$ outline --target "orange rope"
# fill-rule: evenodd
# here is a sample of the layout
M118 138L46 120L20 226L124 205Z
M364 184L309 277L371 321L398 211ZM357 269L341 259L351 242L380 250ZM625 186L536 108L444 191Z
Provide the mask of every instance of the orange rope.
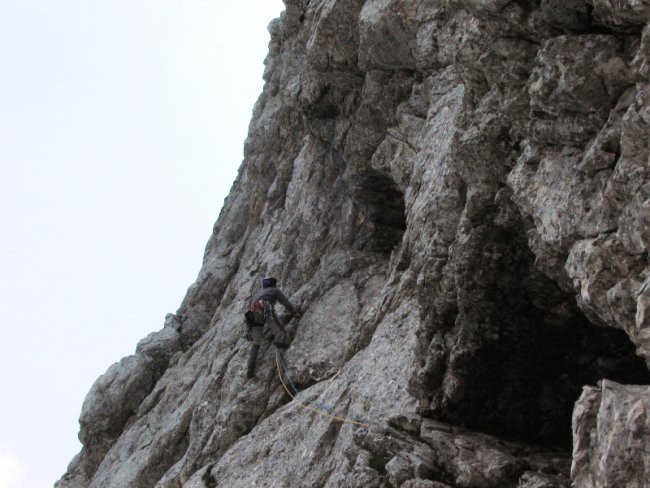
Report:
M282 385L291 398L297 402L300 407L316 413L321 416L345 423L361 426L366 428L370 428L372 424L369 424L355 420L345 416L341 416L333 415L326 411L315 407L298 399L288 388L285 383L282 376L282 371L280 367L279 356L279 352L276 348L276 364L279 377Z

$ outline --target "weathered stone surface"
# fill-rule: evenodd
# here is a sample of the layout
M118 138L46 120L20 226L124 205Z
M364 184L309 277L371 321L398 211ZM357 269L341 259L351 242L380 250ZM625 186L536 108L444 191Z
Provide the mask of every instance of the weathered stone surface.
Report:
M595 21L609 27L618 28L637 26L642 26L650 21L650 2L647 0L589 0L589 3L593 5Z
M650 384L650 268L647 261L650 238L650 36L644 1L358 0L286 0L286 11L271 24L264 90L255 106L242 165L206 248L202 269L176 314L167 316L164 328L139 342L135 354L112 366L93 386L82 409L80 437L84 445L57 488L302 487L566 487L569 483L571 416L583 387L604 379L608 389L583 395L574 414L574 486L619 486L616 476L639 476L648 470L604 472L599 459L630 460L626 445L641 438L593 405L612 405L612 412L624 412L639 392L613 383ZM281 287L304 315L287 326L294 342L286 352L285 386L280 382L274 347L266 341L261 348L256 378L246 381L242 315L262 275L277 275ZM603 433L604 425L613 425L615 445Z
M165 321L165 325L163 329L157 332L153 332L139 342L136 348L136 353L149 358L155 361L165 368L174 354L182 349L181 336L179 332L180 325L176 317L172 314L168 314Z
M423 480L413 479L409 480L402 485L401 484L402 488L449 488L449 485L440 482L428 480Z
M606 380L597 387L585 387L582 395L577 403L573 418L573 433L574 439L572 477L576 486L587 486L596 488L622 486L631 487L645 487L650 479L650 418L648 414L650 407L650 386L640 386L622 385Z
M553 487L561 486L568 481L566 455L561 451L555 451L503 441L492 437L447 426L434 421L424 420L422 427L421 439L433 449L433 464L443 473L443 477L454 486L470 488L477 486L486 487L517 486L519 481L525 481L534 476L542 476L545 472Z

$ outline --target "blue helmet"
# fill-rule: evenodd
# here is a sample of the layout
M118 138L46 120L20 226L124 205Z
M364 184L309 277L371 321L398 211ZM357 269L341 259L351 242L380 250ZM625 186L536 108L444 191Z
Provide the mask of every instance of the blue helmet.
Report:
M277 285L277 279L273 277L267 277L263 278L262 283L263 288L276 287Z

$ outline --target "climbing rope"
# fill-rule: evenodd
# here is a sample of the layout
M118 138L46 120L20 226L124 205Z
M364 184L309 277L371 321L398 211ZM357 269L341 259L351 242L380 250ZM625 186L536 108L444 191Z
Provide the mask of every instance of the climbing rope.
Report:
M279 350L276 348L276 364L279 378L281 383L285 390L294 401L296 401L299 407L313 412L321 416L345 423L356 425L368 429L374 426L376 427L378 424L368 421L364 422L350 417L334 414L325 407L310 401L304 402L296 397L300 392L296 388L286 370L286 366ZM287 386L283 378L283 372L294 390L295 394L292 393ZM338 371L337 373L334 377L338 376Z

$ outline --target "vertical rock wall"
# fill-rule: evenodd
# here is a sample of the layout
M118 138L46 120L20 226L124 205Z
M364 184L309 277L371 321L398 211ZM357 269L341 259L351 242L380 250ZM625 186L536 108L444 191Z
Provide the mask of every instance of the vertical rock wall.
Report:
M650 383L650 285L648 255L650 236L650 4L644 0L286 0L286 11L272 23L264 90L254 109L243 164L208 243L201 272L176 313L168 315L163 329L140 341L135 354L113 365L93 386L82 408L80 437L84 446L56 487L61 488L184 487L555 487L568 486L571 471L576 486L642 486L648 457L647 388L614 385ZM286 355L290 378L303 391L298 398L367 425L339 421L303 408L288 396L278 377L273 346L262 346L256 379L245 380L246 349L241 318L262 275L273 274L304 316L289 327L294 340Z

